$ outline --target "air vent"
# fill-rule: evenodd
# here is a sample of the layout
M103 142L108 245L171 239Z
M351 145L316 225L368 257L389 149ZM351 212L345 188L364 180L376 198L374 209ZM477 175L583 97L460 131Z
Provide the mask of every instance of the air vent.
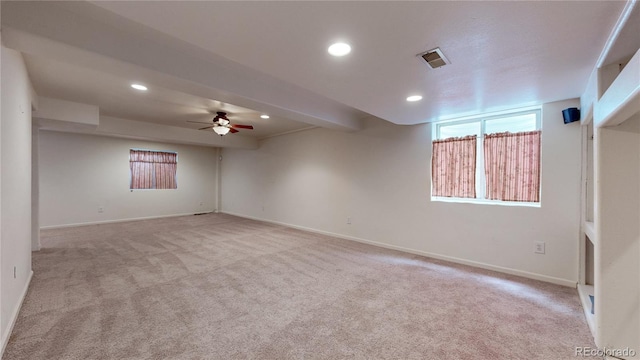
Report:
M417 55L420 57L433 69L441 67L445 65L450 64L450 62L444 55L440 48L435 48L424 53Z

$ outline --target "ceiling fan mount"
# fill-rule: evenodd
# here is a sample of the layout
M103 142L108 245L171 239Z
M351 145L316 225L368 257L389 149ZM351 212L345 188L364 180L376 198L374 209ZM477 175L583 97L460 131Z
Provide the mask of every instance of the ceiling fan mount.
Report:
M217 135L223 136L229 133L235 133L240 132L236 129L245 129L252 130L254 126L250 125L232 124L228 118L226 112L218 111L216 116L212 119L213 125L198 129L199 130L213 130ZM203 122L188 121L188 122L201 123Z
M216 112L216 117L214 117L213 122L224 126L229 124L230 122L227 116L226 112L218 111L220 112Z

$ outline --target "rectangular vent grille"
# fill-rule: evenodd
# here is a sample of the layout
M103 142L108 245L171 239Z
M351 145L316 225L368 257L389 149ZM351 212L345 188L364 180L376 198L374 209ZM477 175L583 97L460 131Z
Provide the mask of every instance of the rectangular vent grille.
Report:
M449 60L445 57L439 47L418 55L432 68L435 69L441 67L445 65L450 64Z

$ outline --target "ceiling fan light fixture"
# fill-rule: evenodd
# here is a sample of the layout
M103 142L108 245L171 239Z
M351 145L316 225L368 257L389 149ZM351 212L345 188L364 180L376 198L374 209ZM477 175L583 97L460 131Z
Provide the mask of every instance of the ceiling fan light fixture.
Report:
M254 129L253 125L231 124L226 112L218 111L217 116L212 119L212 122L205 123L198 121L194 121L186 120L190 122L210 125L197 130L213 130L216 134L220 136L224 136L229 133L233 134L239 132L238 128L239 129L243 129L252 130Z
M221 136L223 136L230 132L230 128L229 128L225 126L215 126L214 128L213 126L213 131L217 134Z

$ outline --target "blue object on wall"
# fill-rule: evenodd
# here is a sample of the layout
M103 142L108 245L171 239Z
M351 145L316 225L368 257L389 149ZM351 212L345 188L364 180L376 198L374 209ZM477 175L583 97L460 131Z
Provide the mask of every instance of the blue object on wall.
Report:
M589 297L591 304L591 314L594 314L594 297L593 295L589 295Z

